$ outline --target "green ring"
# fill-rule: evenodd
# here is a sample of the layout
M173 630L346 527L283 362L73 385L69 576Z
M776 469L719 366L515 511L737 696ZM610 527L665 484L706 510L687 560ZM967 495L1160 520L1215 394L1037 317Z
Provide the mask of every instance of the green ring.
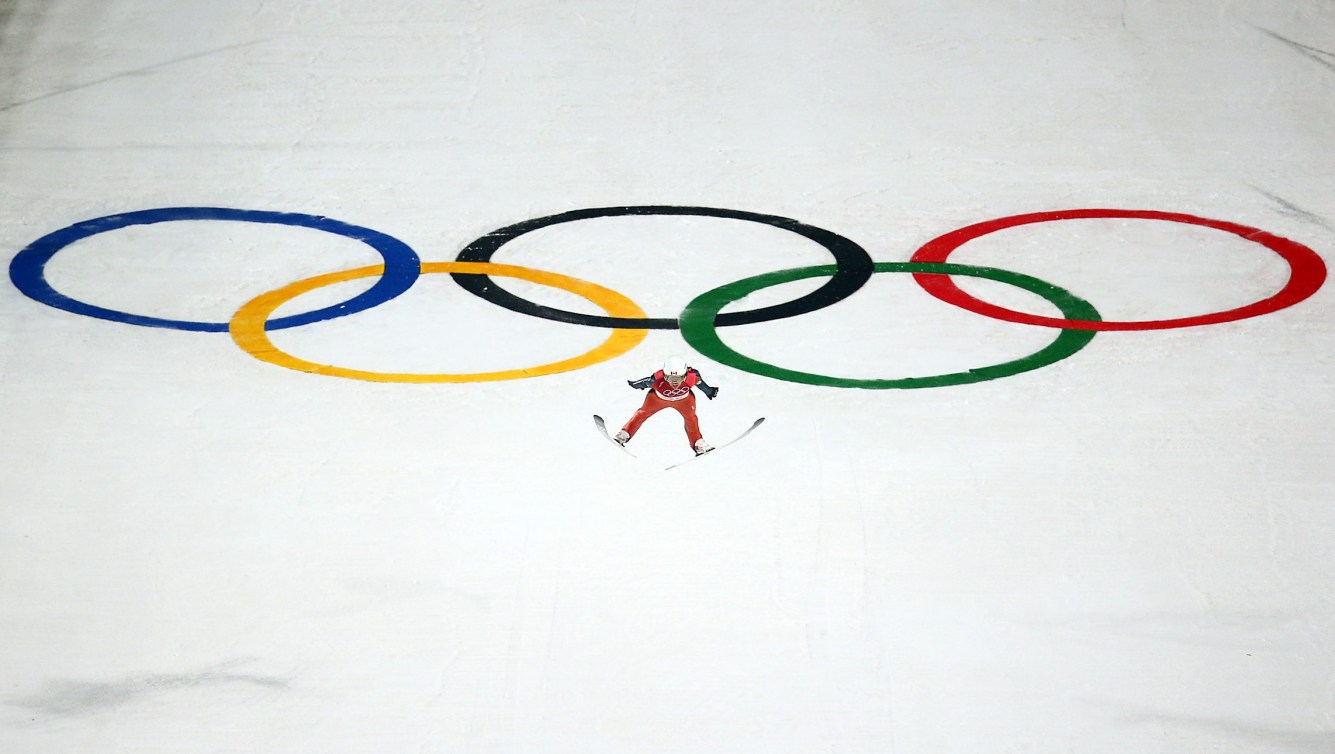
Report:
M680 331L689 345L703 355L721 364L759 375L792 382L831 387L873 389L909 389L953 386L997 379L1044 367L1075 354L1093 339L1095 331L1061 330L1053 342L1036 353L1008 362L945 375L891 379L859 379L835 377L791 370L765 363L741 354L722 342L713 323L722 307L764 288L813 277L832 275L837 270L833 264L783 270L747 278L715 288L697 297L686 306L680 318ZM1100 321L1101 317L1092 305L1063 289L1033 277L1000 269L948 263L882 262L874 265L874 271L956 275L984 278L1016 286L1040 296L1052 303L1070 320Z

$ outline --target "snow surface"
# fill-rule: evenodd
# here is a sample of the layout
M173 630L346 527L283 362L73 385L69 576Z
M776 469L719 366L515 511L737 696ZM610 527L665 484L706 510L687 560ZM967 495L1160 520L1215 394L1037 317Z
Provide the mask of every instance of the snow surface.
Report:
M132 326L45 307L5 283L0 301L0 752L77 752L994 753L1335 752L1335 285L1271 315L1206 327L1098 334L1080 353L1045 368L975 385L914 390L839 389L783 382L698 357L675 330L652 331L634 351L588 368L530 379L458 384L379 383L297 372L250 358L224 334ZM877 261L905 261L926 241L965 225L1019 213L1098 207L1164 210L1251 225L1330 254L1335 245L1335 5L1317 0L806 1L738 2L11 0L0 2L0 245L10 258L44 234L93 217L160 207L213 206L326 216L398 237L427 261L450 261L470 241L514 222L580 208L654 204L720 207L794 218L854 239ZM952 260L1027 273L1078 293L1109 319L1161 319L1238 307L1275 293L1289 276L1284 261L1254 242L1205 227L1092 218L1014 228L966 244ZM226 322L245 301L300 279L379 261L358 241L300 228L198 220L133 227L89 237L60 252L45 270L55 290L99 306L159 317ZM1055 331L985 318L930 298L904 274L881 274L848 300L802 317L727 329L727 343L761 361L844 377L930 376L1019 358L1051 342ZM700 292L750 275L830 261L816 244L768 226L713 217L602 218L538 230L503 247L495 261L553 271L619 290L654 316L673 317ZM593 349L607 332L519 315L464 293L445 275L427 275L400 298L360 314L271 334L276 346L321 363L378 371L461 372L520 369ZM625 456L596 434L590 415L621 423L640 401L626 385L678 352L722 390L699 410L707 438L721 443L763 415L768 422L740 444L668 473L689 452L675 416L651 419ZM1046 315L1044 303L1000 284L960 279L979 297ZM597 313L587 301L537 284L501 283L546 305ZM370 279L311 292L287 305L294 313L347 299ZM794 299L821 282L809 280L755 293L746 308Z

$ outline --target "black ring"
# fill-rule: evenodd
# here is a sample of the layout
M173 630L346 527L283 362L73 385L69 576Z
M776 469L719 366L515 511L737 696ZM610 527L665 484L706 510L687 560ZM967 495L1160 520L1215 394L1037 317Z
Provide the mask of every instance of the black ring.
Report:
M837 270L828 281L815 291L791 301L754 310L718 314L715 326L725 326L758 323L812 312L843 300L863 286L874 272L874 263L867 252L854 241L827 230L782 217L721 208L653 205L580 209L528 220L496 230L472 242L457 255L456 261L489 262L502 245L526 233L557 224L602 217L665 215L688 215L736 219L768 225L795 233L818 243L833 255ZM675 318L625 318L581 314L539 305L504 290L486 274L455 273L451 276L464 289L490 302L519 313L566 323L608 328L655 329L679 329L679 320Z

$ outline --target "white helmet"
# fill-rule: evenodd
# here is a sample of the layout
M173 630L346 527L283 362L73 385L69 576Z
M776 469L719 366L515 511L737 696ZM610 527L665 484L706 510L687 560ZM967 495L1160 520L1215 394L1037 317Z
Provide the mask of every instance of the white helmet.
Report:
M687 372L687 366L685 360L678 356L673 356L666 359L663 366L663 372L666 377L677 379L684 378Z

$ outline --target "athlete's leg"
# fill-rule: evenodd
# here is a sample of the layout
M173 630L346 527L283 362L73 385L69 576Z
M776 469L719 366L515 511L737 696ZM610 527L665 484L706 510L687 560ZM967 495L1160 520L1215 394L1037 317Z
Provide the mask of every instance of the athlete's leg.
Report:
M702 439L702 434L698 422L696 411L696 400L694 394L689 394L686 398L669 404L680 413L684 421L684 428L691 446L694 449L698 441Z
M622 428L632 438L644 422L651 416L671 404L658 397L656 393L651 390L646 396L642 405Z

